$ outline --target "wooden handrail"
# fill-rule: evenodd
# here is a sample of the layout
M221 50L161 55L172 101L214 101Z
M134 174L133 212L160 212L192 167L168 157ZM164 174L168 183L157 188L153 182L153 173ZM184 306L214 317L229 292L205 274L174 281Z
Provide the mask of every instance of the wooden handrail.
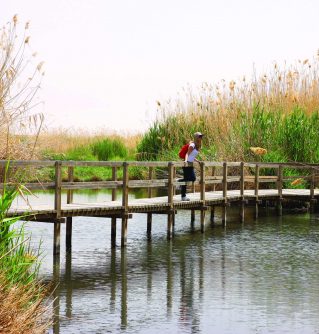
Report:
M112 189L112 198L115 199L116 189L128 188L147 188L150 195L152 188L165 187L188 184L183 182L178 182L174 176L176 168L183 167L184 163L180 161L175 162L159 161L88 161L63 161L11 160L9 163L9 168L24 168L28 167L37 168L45 168L43 167L55 168L56 176L54 182L35 182L23 183L29 190L44 190L55 189L57 198L63 190L67 190L70 197L73 189ZM204 173L202 168L213 168L214 175L205 174L193 183L200 186L203 182L207 185L212 184L212 185L221 184L223 192L227 194L227 184L239 182L258 184L267 183L277 183L279 196L284 182L301 178L309 181L312 198L314 193L315 173L319 164L281 163L230 162L222 162L206 161L199 164L195 163L189 163L188 166L200 167L200 173ZM91 167L89 166L102 167L107 167L112 169L112 179L107 181L73 181L73 172L75 167ZM147 178L143 180L127 180L124 186L124 181L118 179L117 170L124 169L128 165L148 168L149 172ZM294 168L307 171L302 175L283 176L284 168ZM166 178L157 179L153 176L155 167L166 168L165 174ZM264 170L268 168L273 169L277 169L277 176L262 175ZM62 181L62 169L68 168L68 181ZM171 181L168 176L168 172L171 163L174 167ZM253 175L244 175L244 169L250 169ZM5 166L8 162L7 160L0 160L0 166ZM56 202L57 209L59 209L59 201L56 197ZM235 172L231 169L228 174L228 168L235 168ZM4 186L0 184L0 190ZM69 176L72 170L72 177ZM310 174L305 175L309 170Z

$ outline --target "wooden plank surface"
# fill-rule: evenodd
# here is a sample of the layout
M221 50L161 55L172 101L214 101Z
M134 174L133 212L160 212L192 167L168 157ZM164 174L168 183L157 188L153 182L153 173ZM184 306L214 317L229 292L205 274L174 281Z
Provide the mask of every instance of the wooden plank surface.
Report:
M121 201L109 201L94 203L61 203L61 217L71 214L75 216L83 215L88 216L96 212L121 212L124 208ZM149 212L159 210L164 210L170 207L167 196L160 197L136 199L129 199L127 210L131 213L138 212ZM16 215L31 214L29 215L45 214L50 215L56 213L52 205L36 205L31 207L27 205L21 205L17 206L13 206L9 211L9 215ZM187 194L191 201L187 202L181 201L180 195L175 195L172 199L174 208L179 209L195 207L201 204L201 197L200 192ZM288 198L301 198L310 199L311 194L309 189L282 189L282 196ZM206 205L222 203L224 199L223 195L223 191L212 191L208 192L205 192L205 201ZM278 189L260 189L258 193L258 198L274 198L278 197ZM227 201L239 201L242 196L240 190L227 190ZM255 190L245 190L244 191L244 196L246 199L255 198ZM319 189L313 189L313 196L319 196Z

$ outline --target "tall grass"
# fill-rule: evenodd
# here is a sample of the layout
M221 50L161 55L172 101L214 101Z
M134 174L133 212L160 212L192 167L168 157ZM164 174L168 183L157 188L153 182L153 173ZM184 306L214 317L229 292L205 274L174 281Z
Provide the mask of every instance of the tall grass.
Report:
M45 303L45 289L37 279L39 264L38 256L40 252L34 252L30 245L30 240L26 237L23 224L20 228L15 227L16 222L25 217L8 217L8 212L13 202L21 190L19 187L10 188L4 183L2 192L0 196L0 298L0 331L7 333L43 333L48 329L51 324L49 308Z
M103 160L107 161L113 159L121 159L125 160L126 159L128 155L128 151L124 144L121 140L117 138L113 139L109 138L104 139L96 142L92 144L92 151L95 156L97 156L98 160Z
M137 148L140 158L165 159L173 157L178 160L177 152L179 147L192 138L192 134L196 131L200 131L205 134L202 154L203 158L221 160L241 160L286 161L319 162L319 142L317 138L319 126L319 80L318 73L319 59L317 55L311 60L298 61L292 66L274 64L269 72L258 75L254 73L252 79L248 80L244 77L237 81L221 82L215 85L204 83L197 91L188 86L176 101L158 102L158 117L143 137ZM250 150L251 145L266 148L268 153L262 157L256 157Z

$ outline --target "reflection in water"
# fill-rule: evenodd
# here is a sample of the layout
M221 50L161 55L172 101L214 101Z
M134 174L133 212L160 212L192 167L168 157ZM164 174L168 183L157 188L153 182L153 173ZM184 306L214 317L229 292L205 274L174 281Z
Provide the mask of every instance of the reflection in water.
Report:
M126 248L121 248L121 329L125 329L127 326L127 311L128 313L127 306L127 259Z
M205 234L200 234L198 220L194 225L193 233L189 233L190 215L177 215L175 224L176 236L169 243L166 239L166 217L154 215L152 243L145 237L146 223L140 216L129 223L129 240L127 249L112 248L105 232L110 230L104 219L97 220L77 219L74 224L74 238L72 254L61 252L61 274L58 263L53 267L53 278L60 283L55 291L55 324L52 329L54 334L73 333L221 333L315 333L319 325L318 317L319 307L318 297L319 291L319 224L315 217L304 216L262 217L245 223L231 222L231 211L228 217L227 229L218 224L218 211L215 211L216 223L213 228L207 227Z

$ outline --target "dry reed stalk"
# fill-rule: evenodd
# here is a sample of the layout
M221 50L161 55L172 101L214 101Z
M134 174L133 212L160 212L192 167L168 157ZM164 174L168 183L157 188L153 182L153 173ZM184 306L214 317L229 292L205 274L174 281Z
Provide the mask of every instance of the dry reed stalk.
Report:
M52 310L51 306L45 303L45 296L42 292L38 295L40 287L35 285L35 283L31 286L23 286L15 285L13 286L7 283L3 277L0 277L0 302L1 306L0 311L0 332L10 334L39 334L46 333L49 328L52 324L52 315L51 317Z
M37 154L40 158L41 152L48 151L59 153L65 153L77 147L88 146L100 140L107 138L116 139L120 139L130 151L135 148L137 144L141 137L140 133L131 135L132 134L121 135L107 131L101 131L97 133L91 133L85 130L78 129L77 131L71 131L64 129L56 129L42 132L39 137L37 141Z
M10 23L9 21L0 31L0 135L0 139L3 144L0 148L0 158L3 159L7 158L14 159L32 158L35 146L35 141L32 143L22 143L14 138L14 133L27 133L36 132L35 140L43 123L43 115L32 113L37 104L34 99L40 87L42 78L45 73L41 70L43 63L37 65L31 66L32 52L29 42L30 38L27 34L28 33L29 23L26 24L22 33L22 37L18 38L19 32L19 27L17 15L15 15Z

